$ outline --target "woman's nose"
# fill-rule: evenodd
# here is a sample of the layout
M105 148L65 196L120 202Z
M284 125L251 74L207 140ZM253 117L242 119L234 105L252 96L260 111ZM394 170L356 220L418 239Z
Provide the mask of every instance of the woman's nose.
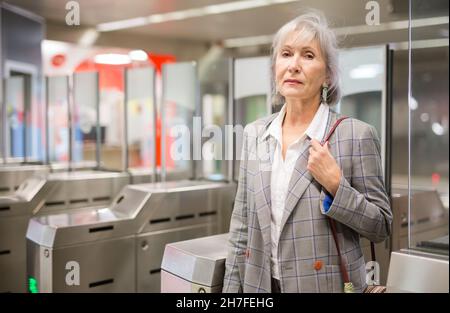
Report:
M292 73L295 73L300 72L301 68L301 67L297 58L296 57L292 57L289 64L288 65L288 71Z

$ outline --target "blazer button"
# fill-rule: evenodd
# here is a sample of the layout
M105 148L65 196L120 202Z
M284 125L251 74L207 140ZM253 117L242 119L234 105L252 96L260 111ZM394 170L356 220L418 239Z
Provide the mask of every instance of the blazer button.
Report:
M314 269L317 271L321 270L323 266L323 261L319 260L318 260L316 261L315 261L314 265Z

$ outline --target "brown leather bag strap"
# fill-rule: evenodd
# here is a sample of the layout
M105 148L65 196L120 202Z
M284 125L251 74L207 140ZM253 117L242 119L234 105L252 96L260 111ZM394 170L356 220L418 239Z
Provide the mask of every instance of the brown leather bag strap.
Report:
M342 277L344 283L346 283L350 282L349 275L345 265L345 261L342 256L341 253L339 245L337 236L336 225L334 220L330 218L328 218L333 237L336 247L340 264L339 264Z
M336 120L336 121L325 138L323 139L321 145L325 144L325 142L327 142L334 132L335 130L342 121L348 118L349 117L344 116Z
M345 261L342 256L339 245L338 240L336 226L336 224L334 220L330 218L328 218L328 219L337 250L338 256L340 263L340 269L342 277L344 283L348 283L350 282L348 272L345 265ZM343 117L339 118L334 124L325 138L322 142L322 145L326 143L330 138L339 124L348 117ZM375 249L374 244L375 243L371 242L371 253L372 261L375 261Z

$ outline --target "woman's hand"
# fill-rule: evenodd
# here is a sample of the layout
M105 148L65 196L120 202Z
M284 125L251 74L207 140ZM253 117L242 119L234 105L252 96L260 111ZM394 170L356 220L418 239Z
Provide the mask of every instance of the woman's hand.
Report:
M341 171L336 161L329 151L329 147L328 140L323 146L315 139L311 139L311 146L309 150L310 155L309 156L307 168L315 179L334 197L338 189L341 176Z

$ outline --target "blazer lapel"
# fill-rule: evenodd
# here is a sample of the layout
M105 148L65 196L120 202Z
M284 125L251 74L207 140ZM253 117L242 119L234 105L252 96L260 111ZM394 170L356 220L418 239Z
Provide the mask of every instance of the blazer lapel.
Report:
M307 165L309 157L310 139L311 138L307 137L295 165L289 184L288 191L285 208L282 219L280 227L280 231L282 231L290 215L296 206L298 202L303 195L306 190L309 186L314 180L313 176L311 174L307 169ZM336 119L336 114L330 110L327 122L326 130L324 136L325 137L328 133Z
M285 208L280 226L280 230L282 231L287 220L301 197L307 188L313 180L312 176L307 169L307 165L309 157L309 138L306 138L305 144L303 146L299 157L296 162L292 175L289 182L288 192L286 200Z
M271 240L270 232L271 222L271 172L276 144L276 140L271 136L269 136L265 139L258 141L258 151L259 173L256 175L255 188L256 195L255 200L256 211L263 238L265 245L270 244Z

